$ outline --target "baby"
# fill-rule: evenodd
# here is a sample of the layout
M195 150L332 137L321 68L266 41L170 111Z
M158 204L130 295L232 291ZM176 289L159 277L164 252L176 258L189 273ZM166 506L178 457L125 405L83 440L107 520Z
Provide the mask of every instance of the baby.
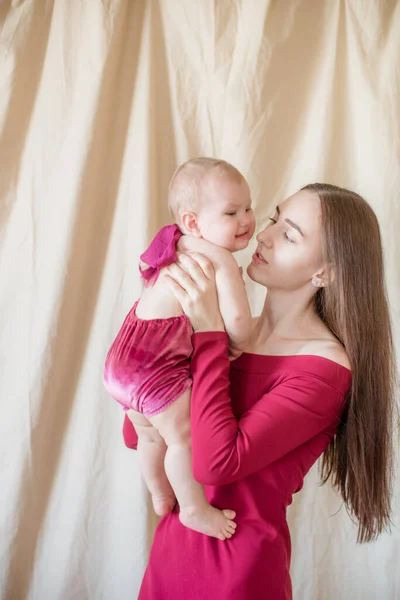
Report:
M236 358L244 349L251 326L251 314L240 270L231 253L245 248L253 235L255 227L249 185L237 169L225 161L209 158L196 158L179 166L170 183L167 202L176 224L160 229L141 259L147 268L139 267L145 284L141 298L132 307L107 355L103 378L104 384L111 396L124 406L138 434L138 455L142 473L151 495L155 512L161 516L170 512L178 501L180 509L180 520L186 527L223 540L231 537L235 531L235 512L227 509L220 510L208 504L202 485L195 481L192 472L190 429L190 396L191 392L190 359L192 351L191 337L193 332L190 323L166 283L164 268L176 261L177 247L186 252L197 252L204 255L213 263L221 313L229 339L230 358Z

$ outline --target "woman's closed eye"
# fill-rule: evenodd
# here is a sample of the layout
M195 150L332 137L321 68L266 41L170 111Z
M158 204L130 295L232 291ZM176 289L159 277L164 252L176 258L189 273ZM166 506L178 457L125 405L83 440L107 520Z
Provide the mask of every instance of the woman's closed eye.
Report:
M295 242L292 238L288 236L287 231L283 232L284 239L289 243L295 243ZM277 219L270 217L269 216L269 220L274 224L276 224L277 223Z
M284 237L286 240L287 241L290 243L295 243L294 240L289 237L285 231L284 233Z

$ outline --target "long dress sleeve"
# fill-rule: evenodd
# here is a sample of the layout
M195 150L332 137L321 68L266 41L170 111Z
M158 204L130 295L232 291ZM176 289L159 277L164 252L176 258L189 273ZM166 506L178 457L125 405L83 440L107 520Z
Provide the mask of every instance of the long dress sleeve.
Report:
M274 387L265 394L237 420L233 412L229 392L229 375L230 363L227 352L228 338L224 332L204 332L193 335L194 352L192 358L193 383L191 405L191 426L194 476L201 483L207 485L225 485L246 477L262 469L326 430L335 431L344 407L345 392L320 376L318 372L291 372L281 376Z

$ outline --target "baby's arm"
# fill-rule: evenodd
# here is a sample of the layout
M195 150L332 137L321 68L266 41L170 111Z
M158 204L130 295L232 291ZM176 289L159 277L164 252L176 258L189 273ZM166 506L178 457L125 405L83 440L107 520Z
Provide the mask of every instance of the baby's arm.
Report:
M252 321L251 313L242 276L235 259L229 251L203 239L196 238L191 236L184 236L179 241L178 248L183 251L196 252L203 254L213 263L216 275L216 281L220 310L230 341L230 353L233 358L237 358L244 349L251 331Z

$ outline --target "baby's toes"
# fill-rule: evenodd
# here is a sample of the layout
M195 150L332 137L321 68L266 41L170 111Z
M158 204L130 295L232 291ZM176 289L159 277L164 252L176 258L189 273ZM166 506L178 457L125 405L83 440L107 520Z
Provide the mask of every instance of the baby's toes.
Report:
M226 531L232 535L234 534L237 526L236 523L229 524L229 522L224 530Z
M225 517L229 520L231 520L235 518L236 514L236 512L232 510L226 509L222 510L222 511Z

